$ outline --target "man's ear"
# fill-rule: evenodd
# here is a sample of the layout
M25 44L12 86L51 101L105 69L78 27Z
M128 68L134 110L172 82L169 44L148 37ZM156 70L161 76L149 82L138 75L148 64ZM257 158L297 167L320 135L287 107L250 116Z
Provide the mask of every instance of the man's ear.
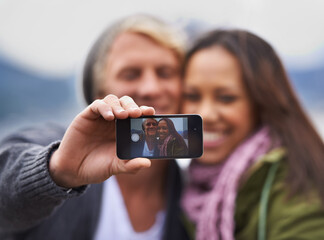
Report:
M108 95L110 94L106 94L102 91L100 91L94 96L94 100L106 98L105 97Z

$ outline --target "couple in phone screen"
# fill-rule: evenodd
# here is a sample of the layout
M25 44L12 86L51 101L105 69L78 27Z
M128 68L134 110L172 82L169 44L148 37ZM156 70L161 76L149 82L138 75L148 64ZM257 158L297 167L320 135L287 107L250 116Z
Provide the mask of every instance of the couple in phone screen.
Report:
M136 129L132 129L132 137L133 143L131 143L131 152L134 157L140 156L151 157L175 157L186 156L188 153L188 148L186 143L184 139L178 132L175 127L174 123L171 119L167 118L162 118L158 120L154 118L147 118L143 120L142 125L141 123L142 133L135 133ZM139 137L134 139L134 134Z

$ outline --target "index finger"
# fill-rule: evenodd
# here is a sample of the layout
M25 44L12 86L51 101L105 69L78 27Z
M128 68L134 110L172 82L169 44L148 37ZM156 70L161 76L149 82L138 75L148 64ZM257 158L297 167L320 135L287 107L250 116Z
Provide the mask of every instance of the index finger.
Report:
M141 110L131 97L127 96L124 96L120 98L120 103L123 108L128 112L130 118L131 117L136 118L141 116L142 115L142 111Z
M142 115L154 115L155 113L155 109L152 107L144 106L140 106L140 108L142 111Z
M125 110L121 104L117 96L116 96L112 94L108 94L103 100L107 105L111 107L116 118L120 118L123 119L128 117L128 113Z

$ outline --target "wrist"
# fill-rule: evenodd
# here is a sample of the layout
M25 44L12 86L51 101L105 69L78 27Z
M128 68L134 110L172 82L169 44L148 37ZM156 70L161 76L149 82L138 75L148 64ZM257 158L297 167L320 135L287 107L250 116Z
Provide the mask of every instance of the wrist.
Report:
M60 159L58 150L55 150L52 154L49 160L48 169L49 167L49 173L53 181L58 187L62 188L62 190L67 191L75 187L80 187L72 183L71 179L70 174L66 173L64 173L65 171L61 169L59 165L60 161L59 159Z

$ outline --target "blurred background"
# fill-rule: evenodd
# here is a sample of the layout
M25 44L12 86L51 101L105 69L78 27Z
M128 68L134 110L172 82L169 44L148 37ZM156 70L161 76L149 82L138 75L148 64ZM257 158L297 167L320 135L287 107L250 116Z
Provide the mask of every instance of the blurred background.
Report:
M0 0L0 138L19 128L50 121L56 123L67 125L84 106L80 96L78 83L83 61L90 46L106 25L119 18L133 13L149 13L160 17L186 30L190 41L197 34L210 28L219 27L238 27L247 29L259 35L272 44L282 58L301 101L323 138L324 135L324 0L308 0L227 0L173 1L169 0L157 1L142 0L132 1L121 0L117 1L91 0Z

